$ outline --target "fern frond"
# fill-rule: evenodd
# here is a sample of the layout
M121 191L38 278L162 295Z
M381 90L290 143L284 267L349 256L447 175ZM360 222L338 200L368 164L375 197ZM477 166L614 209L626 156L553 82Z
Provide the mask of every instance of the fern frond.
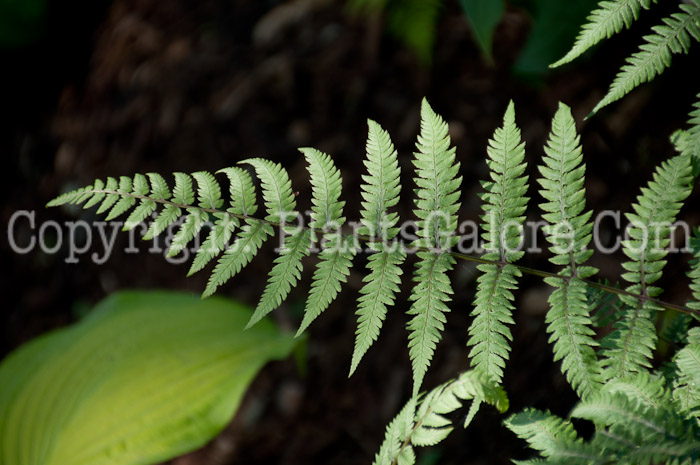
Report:
M346 281L356 249L350 240L342 235L341 228L345 221L342 215L345 202L340 200L342 188L342 179L330 156L311 148L300 149L307 160L312 188L312 228L325 230L322 240L326 242L319 256L320 261L315 269L309 294L305 307L303 320L297 333L297 337L324 311L337 296L341 289L341 284Z
M406 325L409 332L409 354L412 362L414 383L413 392L417 395L445 324L445 313L450 312L447 304L451 299L452 290L448 272L454 267L455 259L446 252L456 243L457 215L459 204L461 178L458 174L460 164L455 159L455 148L451 147L447 123L433 110L424 98L421 109L421 129L413 162L417 172L414 179L416 184L414 213L418 217L416 239L413 246L420 249L413 279L415 283L409 299L413 302L407 314L414 316Z
M643 399L639 401L638 392L631 392L632 397L627 397L628 389L607 390L607 386L579 404L571 411L570 417L589 420L595 424L596 431L592 441L584 442L578 436L571 422L541 411L528 409L507 419L506 425L520 437L528 441L532 448L540 451L547 460L542 463L578 465L623 463L628 464L646 464L655 463L684 464L697 463L697 454L700 449L692 422L680 416L669 408L668 393L664 392L663 399Z
M196 237L207 222L209 217L207 213L197 208L187 208L188 215L180 228L173 238L168 253L168 257L174 257L179 253Z
M226 213L212 213L216 219L210 233L200 247L188 273L189 276L202 269L222 251L226 249L233 234L240 225L238 216L251 216L257 209L255 194L255 189L249 174L238 167L228 167L217 172L225 174L229 178L231 205ZM214 179L215 186L212 182L213 177L205 176L198 182L200 186L200 200L200 207L205 208L219 208L223 202L220 199L220 188ZM219 207L206 207L206 205L219 205Z
M539 192L546 201L540 205L544 212L543 217L548 223L544 230L551 245L550 249L555 255L549 260L554 264L566 266L560 273L563 279L549 278L545 280L556 289L549 297L550 309L546 316L547 330L551 335L549 341L554 343L554 361L562 360L562 369L569 382L582 398L588 397L600 384L600 367L594 349L597 344L593 338L586 294L586 285L580 279L589 277L597 272L596 268L580 266L593 254L589 247L593 225L590 219L593 212L585 210L585 190L584 185L585 167L582 163L583 156L573 117L568 106L561 104L553 120L550 138L545 148L544 165L538 166L542 176L538 181L542 188Z
M600 462L600 456L584 444L577 434L571 422L549 413L529 408L523 411L513 415L504 422L505 426L515 433L518 437L528 442L530 447L540 452L542 456L549 458L568 457L575 464L579 463L592 464Z
M437 255L431 252L417 252L418 262L413 278L414 286L409 298L413 303L407 313L413 316L406 326L409 331L409 354L412 362L414 382L414 394L419 390L432 358L436 346L440 339L446 320L445 313L449 312L449 308L446 303L451 299L452 291L451 284L447 272L453 268L455 261L450 255L444 254Z
M182 214L182 209L176 205L166 204L163 208L160 213L152 223L143 238L143 240L151 240L161 234L179 218Z
M524 255L520 250L522 225L528 199L525 195L527 191L527 176L523 174L526 167L524 160L525 152L519 129L515 123L514 105L511 101L505 113L503 126L495 131L493 139L489 141L487 162L490 169L491 180L482 183L486 191L482 195L484 215L482 216L486 254L485 259L496 261L500 264L485 264L477 267L483 274L478 278L474 309L472 313L474 319L470 327L468 345L472 347L470 354L473 366L496 382L501 382L504 367L510 351L509 344L512 336L507 324L513 324L512 314L514 297L511 290L517 288L517 277L521 276L520 270L510 264Z
M363 183L361 187L362 202L360 234L370 237L368 247L374 252L369 256L367 266L369 273L363 279L364 284L360 291L357 310L358 324L350 371L350 376L355 371L365 353L378 337L389 306L393 305L401 280L402 270L400 266L406 258L405 250L394 242L398 231L395 227L399 216L394 212L390 213L388 209L398 205L400 189L400 171L396 151L388 133L375 122L370 119L364 164L367 169L367 175L363 175Z
M691 343L678 352L674 360L675 365L678 370L678 375L674 383L673 397L681 411L688 413L694 416L700 416L700 344L693 344Z
M689 156L679 155L662 163L655 173L647 188L643 188L633 207L634 213L627 214L627 218L630 222L629 234L630 240L623 241L623 251L630 260L622 264L626 271L621 277L632 284L626 290L637 295L655 297L661 293L661 289L651 285L661 277L667 253L671 228L683 202L690 193L689 184L692 180ZM633 372L638 372L650 367L652 352L656 346L657 335L652 318L658 307L649 300L620 296L625 305L622 318L614 324L614 331L603 340L604 354L604 375L606 379L625 376Z
M689 3L680 3L679 7L681 11L675 13L668 17L663 19L663 24L653 27L653 33L644 37L645 43L640 46L640 50L627 59L627 64L623 66L613 82L606 96L596 105L591 114L595 113L605 106L621 98L642 83L650 81L665 70L670 65L672 54L687 53L693 40L700 41L700 0L690 0Z
M240 168L236 167L222 168L216 173L221 173L226 175L229 181L229 186L231 205L227 211L235 215L244 216L252 216L257 212L257 208L255 188L249 174Z
M223 205L223 200L221 197L221 190L219 184L211 173L204 171L192 173L192 176L195 180L197 184L197 197L200 208L217 209Z
M93 186L93 190L98 191L92 195L90 199L86 201L83 207L85 210L92 207L103 200L106 195L104 192L100 192L104 189L107 189L106 185L101 180L97 179ZM109 184L110 181L116 182L114 179L110 178L108 181Z
M639 405L660 408L664 407L672 400L669 392L666 388L664 378L660 376L651 374L647 372L641 372L629 376L623 379L614 379L604 385L603 392L613 394L620 393Z
M574 60L602 40L613 36L624 28L628 28L637 20L642 9L649 9L652 2L656 3L656 0L603 0L598 5L589 15L586 23L582 26L574 44L564 57L549 66L553 69Z
M601 392L579 403L571 412L571 416L592 421L599 427L603 426L608 428L613 434L626 439L630 442L639 444L669 438L680 438L686 433L686 423L666 406L655 407L634 402L621 392L615 393Z
M465 401L472 401L464 426L466 428L482 403L494 406L502 413L508 409L508 399L503 389L486 380L479 374L472 370L462 374L457 378L433 389L423 397L413 396L389 426L386 435L379 452L375 458L374 465L415 464L415 454L413 446L423 447L437 444L447 437L453 429L451 421L445 416L461 408Z

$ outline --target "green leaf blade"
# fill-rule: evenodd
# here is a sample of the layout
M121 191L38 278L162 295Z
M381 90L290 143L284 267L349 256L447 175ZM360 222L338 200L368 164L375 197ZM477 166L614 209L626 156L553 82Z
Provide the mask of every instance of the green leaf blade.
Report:
M280 335L270 323L260 325L253 331L242 331L250 312L246 307L221 299L211 299L203 303L192 296L161 292L122 292L106 300L79 324L43 337L20 349L0 365L0 411L5 413L0 420L0 462L18 465L113 465L132 465L161 462L190 451L204 444L227 424L240 403L243 393L257 371L269 360L285 357L296 343L291 337ZM22 365L33 369L18 371Z

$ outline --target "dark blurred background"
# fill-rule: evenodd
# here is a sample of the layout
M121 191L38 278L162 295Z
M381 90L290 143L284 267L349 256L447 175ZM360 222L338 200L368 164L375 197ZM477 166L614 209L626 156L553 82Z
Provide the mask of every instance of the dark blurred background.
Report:
M698 52L675 58L671 69L650 85L644 86L588 121L582 120L604 93L617 71L660 15L674 10L674 1L655 9L630 30L562 70L548 71L546 65L566 51L593 2L511 1L498 21L491 48L476 40L478 25L464 17L465 1L390 1L385 8L372 10L340 0L122 0L26 1L0 0L0 149L4 162L0 216L6 239L0 246L3 264L0 356L41 333L73 322L99 300L120 288L158 288L202 292L209 269L186 279L188 264L169 264L161 253L147 253L152 243L137 243L141 253L127 253L129 235L120 233L109 261L96 265L90 255L104 255L97 237L78 263L66 263L66 246L49 255L38 249L19 255L9 248L10 232L18 245L26 245L46 221L98 220L93 211L43 208L46 202L65 190L91 183L94 179L145 172L216 170L255 155L281 162L290 171L301 209L309 205L310 189L304 164L296 148L311 145L332 155L343 174L348 218L357 220L367 117L377 120L393 135L403 171L402 216L410 218L412 184L410 159L419 125L419 107L423 95L448 122L464 178L461 219L478 219L480 180L486 176L485 146L512 98L527 147L532 177L559 100L570 105L579 124L588 168L587 188L590 208L626 210L657 164L674 153L667 136L684 125L696 92ZM205 449L172 461L179 465L228 464L370 463L383 437L384 428L410 394L411 380L405 329L405 293L390 314L383 333L350 381L347 377L355 330L355 301L362 277L362 257L338 300L311 326L305 374L291 361L272 364L258 377L234 423ZM566 415L576 398L552 361L543 323L548 288L540 281L526 277L518 295L513 355L505 379L513 411L530 405ZM523 444L498 424L503 417L486 408L467 431L458 428L442 446L424 451L421 464L498 464L529 456ZM473 264L460 262L453 276L455 296L444 337L424 386L435 386L469 366L466 343L476 273ZM275 253L268 246L242 274L223 287L221 294L255 305ZM299 286L272 316L284 328L298 326L311 274L309 265ZM664 279L667 300L682 304L689 294L683 278L687 257L673 256ZM618 281L620 255L596 255L593 260L604 278ZM696 193L681 215L694 226L700 222ZM7 230L13 214L21 209L35 211L35 228L24 218ZM550 270L544 254L525 257L523 264ZM533 186L529 217L536 219L538 197ZM413 20L405 11L431 4ZM45 229L47 241L58 240L54 228Z

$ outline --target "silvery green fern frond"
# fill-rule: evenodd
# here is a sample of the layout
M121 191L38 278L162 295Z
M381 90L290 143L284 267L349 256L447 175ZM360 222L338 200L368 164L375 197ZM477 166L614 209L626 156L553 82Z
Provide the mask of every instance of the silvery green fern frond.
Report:
M673 54L688 53L693 42L700 41L700 0L689 0L680 2L678 11L662 19L661 24L653 27L651 34L644 36L644 42L640 47L639 51L630 56L618 74L604 97L594 108L589 116L594 114L604 107L621 98L641 84L652 80L670 66ZM657 0L602 0L588 18L588 22L583 25L574 44L564 57L550 66L556 67L572 61L596 44L630 26L637 20L642 9L648 9Z
M369 119L369 130L364 163L368 173L364 176L361 188L362 202L361 219L362 227L360 232L369 238L368 246L371 251L367 266L369 272L363 280L364 284L360 291L357 310L358 326L350 370L350 376L355 371L365 353L378 337L389 306L393 305L399 287L402 270L400 266L406 258L406 253L396 240L398 216L395 212L389 212L389 208L395 208L399 201L400 185L400 170L396 151L388 133L375 122Z
M605 106L621 98L642 83L650 81L665 70L670 65L672 54L687 53L693 41L700 41L700 0L691 0L688 4L683 3L679 5L680 11L673 14L669 17L663 19L663 24L653 27L653 33L644 37L645 43L640 46L640 50L627 59L628 64L624 65L612 84L607 94L595 107L591 113L595 113Z
M625 463L630 464L666 463L681 464L697 463L697 455L700 449L697 439L697 426L691 418L679 414L670 408L671 400L668 394L656 406L638 402L633 398L628 397L625 392L610 392L605 390L579 403L569 415L574 418L592 421L596 430L592 438L586 441L579 437L571 422L546 412L530 409L512 416L506 422L506 426L541 454L547 460L517 463L544 463L578 465Z
M511 101L506 111L502 127L496 130L487 150L491 180L483 182L485 192L481 195L484 213L482 217L486 252L483 258L496 262L477 266L483 274L479 275L473 313L474 319L469 329L468 345L472 348L470 354L473 367L499 383L510 349L511 331L506 325L514 323L512 315L514 297L511 291L517 288L517 279L521 274L520 270L510 264L522 256L520 234L527 204L527 177L524 173L526 166L524 160L525 152L519 129L516 125L514 106Z
M637 20L642 9L649 9L652 2L657 0L602 0L587 18L587 22L582 26L573 46L561 59L549 66L557 67L572 61L601 41L618 33L624 28L628 28Z
M414 395L418 394L423 379L431 360L445 323L445 313L450 312L447 304L451 299L452 289L448 272L453 268L455 260L447 251L458 241L456 235L461 179L458 175L459 163L455 161L455 150L450 144L447 125L441 117L434 112L424 99L421 110L421 129L413 162L416 169L414 180L416 187L414 212L418 218L416 234L418 238L412 245L418 249L416 266L413 279L415 283L409 298L413 303L407 314L414 316L407 325L409 332L409 351L414 373Z
M546 320L554 347L554 360L562 360L562 369L566 374L568 380L583 399L591 394L600 384L600 367L594 349L597 345L593 338L595 333L591 328L585 284L580 280L598 273L595 268L582 266L594 252L588 248L593 227L591 220L592 211L585 211L585 195L584 182L585 166L581 164L583 156L571 111L566 105L561 103L552 123L552 130L545 151L544 164L538 167L542 176L538 181L542 188L539 193L546 201L539 206L544 211L543 218L550 224L543 229L551 245L550 250L554 255L550 260L554 264L566 267L560 274L563 278L546 278L547 282L555 288L549 298L550 308Z
M413 461L412 446L439 442L451 428L443 415L459 407L460 400L475 399L466 418L471 419L481 403L501 398L492 391L501 384L509 352L517 278L524 272L543 276L555 288L546 320L556 360L561 360L562 371L585 403L603 396L624 397L625 409L664 413L668 402L686 406L681 421L696 411L695 371L690 363L700 339L694 327L677 343L686 345L673 366L684 376L673 386L661 386L661 376L647 372L656 335L651 316L663 306L687 313L700 310L700 275L695 261L690 276L694 300L685 308L657 301L660 290L654 286L663 270L671 225L691 189L691 154L685 150L661 166L627 217L634 224L623 250L629 258L623 278L630 284L625 291L589 280L597 270L587 265L591 231L590 212L586 211L582 152L570 110L563 104L553 119L551 134L540 169L542 207L553 263L563 268L557 273L532 270L515 264L524 254L521 248L523 222L528 200L525 152L512 101L487 148L488 180L482 183L484 256L474 257L455 253L458 213L461 203L460 166L444 120L423 100L421 112L421 129L413 159L415 189L413 214L417 219L417 238L408 244L400 241L397 208L401 187L399 159L388 133L372 120L369 124L361 192L360 226L356 238L341 229L345 224L341 174L329 155L311 148L300 149L307 163L312 191L311 224L301 224L289 174L281 165L257 157L215 173L228 180L228 194L214 175L206 172L175 173L173 189L160 175L152 173L95 181L92 185L59 196L48 205L81 204L111 218L127 214L125 229L133 228L148 216L155 217L143 235L150 239L174 228L169 256L185 250L207 226L206 239L194 258L191 273L214 266L203 295L210 295L243 269L257 254L263 243L278 230L283 241L249 326L254 324L282 303L298 283L312 244L321 246L299 333L330 306L347 280L360 241L368 246L367 271L357 301L357 327L350 371L351 375L376 339L402 284L402 266L410 250L416 252L407 324L414 399L391 427L378 461ZM473 370L463 379L471 388L443 385L422 398L418 394L443 331L453 292L450 273L458 258L478 262L479 275L468 341ZM549 416L532 413L521 424L562 435L561 451L579 451L587 460L596 448L566 434L567 425ZM604 339L600 369L589 308L616 305L595 296L594 289L616 294L623 307L605 316L596 315L597 324L615 319L613 334ZM656 453L637 444L628 454L670 454L672 444L660 440ZM644 241L643 231L661 223L657 242ZM607 429L591 443L615 449ZM265 212L258 213L255 179L259 181ZM676 325L684 332L689 322L683 320ZM554 454L548 460L553 463L562 459Z
M652 285L661 277L673 224L682 204L689 194L692 177L689 156L679 155L661 164L647 188L643 188L633 207L634 213L628 213L627 217L631 224L629 231L629 240L623 241L623 251L630 260L622 265L627 272L621 276L631 284L626 291L643 296L656 297L661 293L661 289ZM646 298L637 299L624 294L621 298L625 306L622 318L614 324L614 331L603 340L605 374L605 378L623 377L633 372L638 372L650 367L652 352L656 346L657 336L652 318L658 307Z
M340 229L346 220L342 216L345 202L340 200L341 196L342 184L340 173L328 155L311 148L301 149L309 165L310 180L312 187L312 227L324 231L322 240L327 241L326 245L319 254L320 261L317 266L313 275L311 288L304 310L304 317L297 334L301 334L310 324L317 317L325 310L336 297L340 290L341 283L345 282L349 273L352 259L356 252L352 243L343 236Z

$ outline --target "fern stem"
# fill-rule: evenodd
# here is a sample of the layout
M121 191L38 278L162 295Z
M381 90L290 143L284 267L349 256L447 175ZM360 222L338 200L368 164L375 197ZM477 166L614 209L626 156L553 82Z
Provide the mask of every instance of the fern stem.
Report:
M129 197L140 200L150 200L158 204L174 206L185 210L193 208L205 212L215 214L227 214L241 220L256 220L276 228L284 226L284 224L255 216L235 213L215 208L207 208L199 206L182 204L163 199L156 199L149 196L104 189L89 189L84 193L117 195L123 197ZM700 310L695 310L679 305L657 299L644 294L638 294L608 285L586 279L576 278L591 288L618 295L633 298L642 303L649 302L663 309L675 311L700 318ZM513 263L508 264L518 269L523 273L542 278L550 278L562 280L566 282L570 280L572 276L563 276L553 272L549 272ZM501 267L505 264L500 260L491 260L476 256L452 251L444 251L453 258L480 264L488 264ZM366 243L377 242L377 238L368 235L358 234L357 239ZM303 228L321 234L325 232L322 228L304 226ZM413 245L413 248L419 251L432 252L431 248ZM343 238L350 238L350 234L342 234ZM392 244L382 242L388 246Z

